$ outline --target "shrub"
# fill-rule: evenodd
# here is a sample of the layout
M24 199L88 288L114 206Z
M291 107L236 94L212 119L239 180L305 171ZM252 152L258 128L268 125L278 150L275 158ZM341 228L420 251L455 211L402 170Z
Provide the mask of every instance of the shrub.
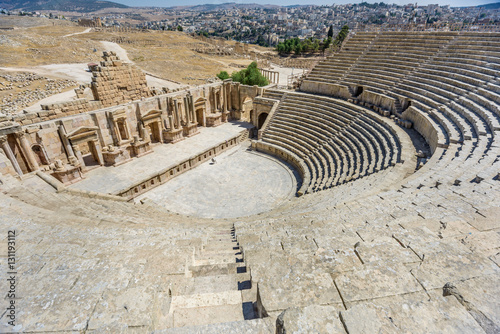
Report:
M230 77L227 71L221 71L218 75L217 73L217 77L222 80L228 79Z
M269 84L268 79L263 76L260 72L257 67L257 62L252 62L247 68L242 70L238 72L234 72L230 75L233 81L239 82L245 85L252 85L265 86Z

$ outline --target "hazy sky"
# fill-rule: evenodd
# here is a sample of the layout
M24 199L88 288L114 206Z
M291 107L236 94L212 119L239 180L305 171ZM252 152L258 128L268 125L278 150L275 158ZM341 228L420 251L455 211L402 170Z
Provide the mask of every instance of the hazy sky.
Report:
M264 4L287 5L299 4L304 5L308 4L321 5L331 5L335 2L325 0L251 0L247 1L235 0L166 0L110 0L130 6L151 6L166 7L187 5L208 4L218 4L230 2L241 3L255 3ZM425 0L421 1L415 1L420 5L432 4L449 5L453 7L464 6L474 6L489 3L496 2L499 0L487 0L483 1L479 0ZM409 3L412 1L397 0L389 1L385 0L386 3L395 3L401 5ZM341 0L334 3L340 4L347 3L359 3L363 1ZM375 1L367 1L372 3Z

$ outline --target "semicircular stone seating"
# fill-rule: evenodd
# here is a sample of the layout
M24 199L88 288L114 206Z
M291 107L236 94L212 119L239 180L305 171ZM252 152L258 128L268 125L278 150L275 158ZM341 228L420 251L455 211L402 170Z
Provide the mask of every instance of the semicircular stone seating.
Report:
M365 108L341 100L300 93L288 93L263 134L263 142L278 146L282 149L294 154L304 161L310 178L308 184L303 184L306 193L314 192L325 189L366 176L395 164L401 160L400 144L398 137L384 121Z
M271 316L279 316L284 326L323 321L337 311L340 320L328 322L339 325L339 331L360 332L369 327L374 332L497 332L500 327L498 308L500 289L500 201L500 33L476 32L380 32L354 34L339 52L319 63L302 83L299 93L287 93L263 131L262 142L293 152L295 158L304 160L304 180L306 192L315 192L336 185L335 188L302 197L273 211L235 224L236 234L252 272L252 279L258 281L262 308ZM395 170L410 158L404 153L409 144L399 132L398 125L411 126L426 140L432 154L423 165L402 178L393 178ZM377 114L390 115L393 121Z
M401 148L397 137L389 131L394 127L375 118L363 105L378 110L384 109L398 119L407 120L424 137L434 154L423 171L407 179L407 186L436 185L446 183L454 185L494 178L498 173L500 121L500 33L435 32L431 33L397 32L357 33L349 39L341 51L319 63L310 73L301 86L302 93L287 94L264 133L263 140L293 152L304 161L308 170L304 173L310 177L304 192L314 192L368 175L400 161L401 157L397 155ZM382 103L378 106L376 101L392 101L392 106Z
M266 91L262 97L280 102L262 132L262 143L288 154L303 171L302 191L315 194L295 198L259 215L218 221L177 215L147 202L128 203L111 196L54 189L38 176L19 180L0 179L0 224L5 232L15 226L18 231L19 286L22 298L17 299L24 332L117 332L125 330L160 333L272 333L295 328L291 322L308 329L325 323L324 332L361 332L370 327L372 332L496 333L500 327L499 299L500 293L500 182L500 33L447 33L382 32L358 33L351 37L341 51L319 63L304 81L299 92ZM397 124L411 124L429 144L432 155L418 171L408 134ZM0 324L0 332L11 332L5 321ZM231 205L213 197L213 204ZM396 122L379 114L391 114Z

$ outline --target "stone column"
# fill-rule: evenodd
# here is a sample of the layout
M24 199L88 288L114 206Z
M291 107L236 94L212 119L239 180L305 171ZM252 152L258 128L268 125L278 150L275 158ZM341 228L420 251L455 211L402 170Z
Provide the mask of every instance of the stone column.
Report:
M0 145L5 153L7 157L11 162L15 170L19 175L23 175L23 173L9 145L7 140L7 136L3 136L1 137L0 138Z
M159 138L158 138L160 143L163 143L163 139L162 122L160 118L160 121L157 122L158 126L158 132Z
M19 139L21 145L21 149L28 162L29 166L32 171L35 171L39 169L39 167L38 163L35 158L31 149L30 146L29 142L24 132L18 132L14 135Z
M196 115L194 108L194 102L193 97L191 94L189 97L190 104L191 118L193 123L197 124L197 120Z
M79 162L82 167L82 168L86 168L85 161L84 163L83 157L80 150L79 149L77 145L72 145L72 150L74 153Z
M95 142L94 140L94 145L96 152L98 160L99 165L103 166L104 164L104 160L102 152L102 149L100 144L98 140L96 140Z
M58 129L60 136L66 150L68 157L69 162L75 158L75 154L73 149L68 139L67 140L66 132L63 126L61 124Z
M142 123L140 124L141 132L143 137L143 141L148 142L150 142L150 135L148 129Z
M175 127L176 129L180 127L180 123L178 107L177 102L178 101L174 100L175 119L176 126Z
M226 113L228 111L227 104L227 94L225 85L223 83L222 87L223 101L223 111Z
M232 94L232 85L229 83L227 83L225 88L226 90L227 105L228 110L231 109L233 109Z
M169 115L168 118L170 131L172 131L176 128L175 127L173 119L173 115Z
M187 99L187 97L183 97L184 107L184 111L186 118L186 123L189 124L191 122L190 119L189 107Z

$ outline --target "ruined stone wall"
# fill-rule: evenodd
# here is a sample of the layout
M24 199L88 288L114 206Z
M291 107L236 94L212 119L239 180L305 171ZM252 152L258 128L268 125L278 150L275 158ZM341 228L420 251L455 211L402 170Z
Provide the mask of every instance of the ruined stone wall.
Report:
M235 117L242 107L242 103L246 100L245 110L251 107L253 100L263 90L255 86L246 86L227 80L224 81L147 98L106 108L102 101L89 101L84 99L44 105L42 110L37 112L7 116L0 116L0 140L8 137L10 141L16 140L19 151L14 152L23 173L40 169L50 171L62 166L66 168L77 168L81 165L85 173L82 156L92 153L92 142L98 152L94 158L98 164L107 164L105 156L114 150L125 151L123 161L128 161L131 157L140 156L135 150L134 145L147 147L153 138L151 130L155 130L155 142L169 142L169 134L174 134L177 140L197 134L197 126L215 126L228 121L231 116ZM0 147L0 174L19 174L5 150ZM90 139L81 140L82 136ZM152 121L155 127L150 127ZM28 160L29 166L25 166Z
M101 61L100 66L96 65L88 65L92 73L92 80L91 87L94 99L100 101L104 107L116 105L132 101L151 96L146 80L145 74L140 69L133 65L121 61L114 52L104 52L104 61Z

